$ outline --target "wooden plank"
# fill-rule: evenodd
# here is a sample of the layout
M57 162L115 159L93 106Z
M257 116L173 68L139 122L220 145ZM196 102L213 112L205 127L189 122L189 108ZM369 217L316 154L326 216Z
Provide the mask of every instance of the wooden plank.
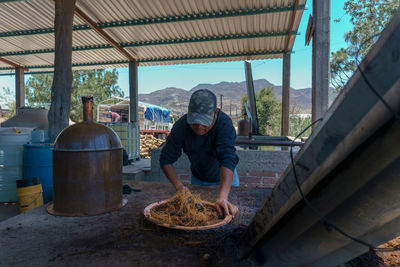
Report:
M294 23L296 16L297 9L299 2L299 0L295 0L294 7L291 18L290 23L289 29L289 33L287 38L285 47L284 52L285 53L287 53L290 42L291 37L294 24Z
M369 88L359 71L356 71L324 117L323 121L318 125L304 146L297 154L295 158L296 169L303 192L307 194L359 146L393 117L393 116L384 105ZM360 68L378 92L395 111L400 111L400 61L398 46L400 42L400 13L399 11L392 21L383 32L377 43L373 46L360 65ZM294 179L292 167L288 166L262 208L257 213L239 244L242 257L250 255L255 246L270 234L271 229L291 210L302 201Z
M96 23L92 20L81 10L77 7L75 7L75 13L81 18L94 30L101 36L116 49L130 61L135 62L137 61L124 49L108 34L103 30L99 27L98 27Z
M28 69L21 66L11 61L4 58L1 58L0 56L0 61L1 61L7 64L16 68L22 67L24 71L28 71Z

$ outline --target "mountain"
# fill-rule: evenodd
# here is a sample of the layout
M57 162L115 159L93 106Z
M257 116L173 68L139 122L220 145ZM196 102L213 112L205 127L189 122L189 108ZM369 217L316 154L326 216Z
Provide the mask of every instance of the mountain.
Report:
M192 93L197 90L202 89L208 89L214 93L215 93L218 99L218 107L220 104L220 95L222 95L223 111L228 114L236 115L236 111L240 115L240 100L243 94L247 93L245 81L241 82L224 82L226 81L215 84L199 84L188 91L183 89L171 87L155 91L148 94L139 94L139 100L145 102L165 107L170 109L172 113L181 114L186 113L189 100ZM311 113L311 88L297 89L290 88L290 98L291 106L300 113ZM278 101L281 101L282 93L282 86L276 86L265 79L259 79L254 81L254 87L256 92L258 92L263 88L272 88L275 96ZM330 103L336 95L331 87L330 94Z

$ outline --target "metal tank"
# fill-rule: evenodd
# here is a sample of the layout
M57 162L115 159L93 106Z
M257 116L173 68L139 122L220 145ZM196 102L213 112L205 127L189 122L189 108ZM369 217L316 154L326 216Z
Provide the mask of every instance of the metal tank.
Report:
M238 121L238 135L241 136L248 136L250 134L251 130L251 124L249 119L245 118L243 119Z
M1 123L1 127L26 127L33 128L48 129L48 110L43 108L21 107L17 109L17 114L11 118Z
M120 140L116 133L105 125L93 122L93 97L82 97L84 118L83 122L71 126L63 130L59 135L54 143L53 156L53 181L54 199L53 204L49 205L48 212L55 215L68 216L79 216L94 215L117 210L126 204L127 200L122 198L122 164L123 154Z

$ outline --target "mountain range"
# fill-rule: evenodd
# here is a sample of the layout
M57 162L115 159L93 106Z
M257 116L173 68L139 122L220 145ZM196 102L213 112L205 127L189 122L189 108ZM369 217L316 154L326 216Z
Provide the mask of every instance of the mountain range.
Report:
M247 94L246 82L226 82L224 81L216 84L199 84L188 91L180 88L171 87L155 91L148 94L139 94L139 100L148 103L164 107L170 109L173 114L181 115L187 112L187 108L190 97L193 92L200 89L210 89L217 97L219 107L222 94L222 110L229 115L235 116L237 111L240 115L240 101L243 94ZM294 110L298 113L311 113L311 88L298 89L290 88L290 100L291 110ZM254 88L257 93L263 88L272 88L277 101L281 102L282 92L282 87L275 85L264 79L254 80ZM330 104L337 94L332 88L330 88L329 97Z

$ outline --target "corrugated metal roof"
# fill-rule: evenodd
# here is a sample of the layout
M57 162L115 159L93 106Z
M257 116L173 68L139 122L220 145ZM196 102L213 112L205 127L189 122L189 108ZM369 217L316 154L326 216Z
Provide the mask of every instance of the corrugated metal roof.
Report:
M283 57L296 0L238 0L232 1L220 0L78 0L75 5L117 42L137 61L140 66L228 61L251 59L266 59ZM51 71L54 63L54 2L47 0L29 0L23 1L0 3L0 57L27 68L31 71ZM106 41L103 37L86 25L84 20L75 14L73 30L73 51L72 60L74 69L126 67L128 59ZM288 49L292 49L306 0L299 0ZM0 61L0 72L9 72L13 67Z

